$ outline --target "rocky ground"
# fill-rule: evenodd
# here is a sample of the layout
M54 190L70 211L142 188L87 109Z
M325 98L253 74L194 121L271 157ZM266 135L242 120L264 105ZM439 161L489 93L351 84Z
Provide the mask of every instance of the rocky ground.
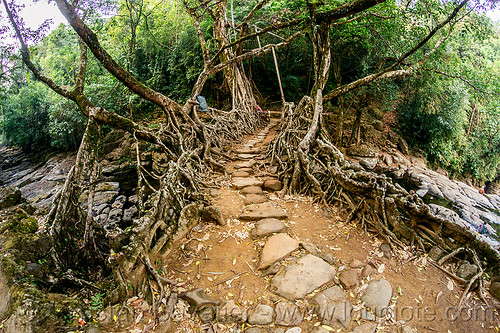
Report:
M153 313L162 313L161 309L154 309L144 301L144 295L138 295L121 304L104 309L98 317L99 326L106 332L285 332L289 333L308 332L496 332L500 330L500 315L492 297L488 296L488 307L473 292L468 294L462 308L457 307L464 287L435 266L435 261L444 255L438 248L433 248L427 256L415 256L410 247L394 252L375 235L368 232L354 222L346 224L347 212L334 206L329 212L306 196L282 196L279 192L282 186L264 155L266 145L273 137L276 123L272 122L255 135L247 138L230 152L236 160L227 164L227 175L215 174L209 183L213 204L222 210L224 219L218 223L202 223L197 225L184 237L173 244L169 255L164 258L151 258L159 273L178 282L179 297L171 319L159 317L159 326L155 325ZM423 197L431 195L457 203L471 214L457 214L459 223L468 223L474 233L473 224L499 206L494 196L479 196L474 189L462 183L451 181L402 154L404 143L395 143L383 152L374 152L365 146L349 154L366 168L384 170L398 178L412 181L417 194ZM104 142L103 178L97 187L94 215L105 228L126 228L136 215L136 198L133 193L131 139L113 131ZM12 192L15 200L24 196L42 215L72 164L73 156L55 156L41 168L24 161L20 155L11 152L11 160L3 164L2 182L19 186L20 190ZM467 262L454 261L446 264L459 278L470 279L477 271L477 267ZM163 157L153 152L141 157L153 168L162 168ZM0 329L15 333L15 322L3 320ZM494 282L488 288L499 298L500 282ZM102 332L92 322L81 329L88 332ZM7 295L8 287L0 275L0 295ZM0 316L8 312L4 301L0 306ZM25 218L21 222L29 229L32 221Z

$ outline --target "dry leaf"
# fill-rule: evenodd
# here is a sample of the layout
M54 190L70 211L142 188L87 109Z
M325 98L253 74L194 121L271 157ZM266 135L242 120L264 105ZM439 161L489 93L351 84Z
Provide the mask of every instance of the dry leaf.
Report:
M453 282L449 279L448 278L447 288L451 291L453 291L454 287L454 286Z

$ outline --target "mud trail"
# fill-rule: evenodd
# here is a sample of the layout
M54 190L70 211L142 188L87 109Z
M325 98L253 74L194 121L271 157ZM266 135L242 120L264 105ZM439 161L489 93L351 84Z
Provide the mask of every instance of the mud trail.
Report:
M499 312L482 304L475 294L471 294L462 310L456 308L462 289L430 263L430 258L416 256L402 249L395 253L387 252L381 240L371 233L364 231L355 221L346 225L347 212L335 206L328 212L311 198L302 196L282 196L277 190L280 184L264 155L266 146L274 136L276 123L272 122L256 134L245 139L241 145L233 147L231 153L238 159L227 164L228 175L215 175L220 187L211 191L214 204L222 210L227 225L202 223L194 227L186 237L174 244L168 257L154 262L167 278L181 282L180 293L200 288L204 291L203 299L217 301L208 311L201 306L195 309L185 300L178 301L168 332L301 332L349 332L499 332ZM335 271L335 277L329 282L315 289L304 298L293 300L302 317L300 321L284 327L276 305L287 300L271 291L274 269L279 269L277 275L283 275L296 260L307 254L311 254L330 264ZM342 326L338 321L327 326L318 315L313 298L318 292L336 285L340 285L348 302L352 305L351 320ZM297 241L298 246L286 244L274 239L274 255L282 255L266 277L259 268L265 245L276 233L265 235L267 229L257 236L255 230L260 218L275 217L281 220L273 225L285 224L279 234ZM384 317L378 317L367 311L361 299L371 281L386 279L392 287L391 299ZM268 305L274 309L271 322L264 325L249 325L251 315L258 304ZM237 314L228 319L220 312L228 302L237 309ZM200 309L205 323L200 318Z

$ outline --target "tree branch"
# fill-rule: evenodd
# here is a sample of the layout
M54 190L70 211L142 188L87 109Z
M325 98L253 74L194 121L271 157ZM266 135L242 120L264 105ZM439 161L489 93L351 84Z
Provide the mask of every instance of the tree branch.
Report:
M440 39L432 50L424 55L424 57L419 61L405 70L395 70L396 67L402 64L405 60L422 47L442 28L447 24L450 23L453 18L457 16L461 8L465 6L468 0L463 0L446 19L429 32L429 34L416 45L402 56L393 64L385 69L374 74L372 74L345 85L338 87L329 93L325 95L323 101L327 101L342 95L360 86L368 84L378 79L387 78L393 78L408 75L418 67L420 67L427 60L429 56L437 50L442 43L449 35L451 31L445 37Z

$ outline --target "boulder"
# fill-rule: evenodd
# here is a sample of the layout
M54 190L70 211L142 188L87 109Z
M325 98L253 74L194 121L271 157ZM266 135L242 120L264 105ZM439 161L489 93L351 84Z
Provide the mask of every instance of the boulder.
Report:
M0 188L0 209L4 209L21 203L22 198L21 191L17 188L9 186L8 187Z
M239 191L243 194L247 195L250 194L262 194L262 188L259 186L249 186L244 188Z

